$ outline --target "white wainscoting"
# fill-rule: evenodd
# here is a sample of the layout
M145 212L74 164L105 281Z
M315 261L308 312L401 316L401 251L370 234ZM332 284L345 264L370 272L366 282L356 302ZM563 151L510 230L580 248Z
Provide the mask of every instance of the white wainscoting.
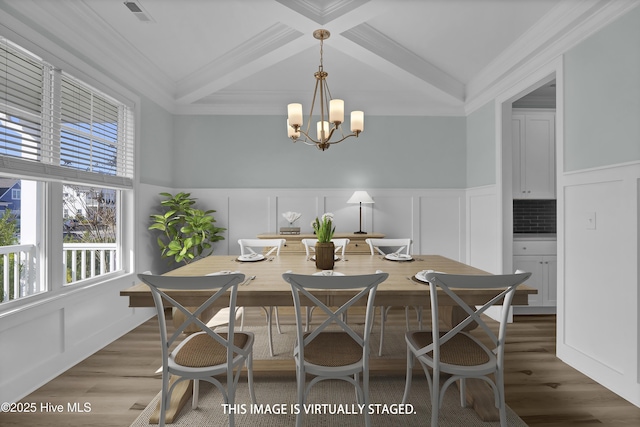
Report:
M82 290L68 290L64 293L11 313L5 313L0 320L0 395L0 402L13 402L22 398L146 320L153 314L153 309L138 309L128 308L128 300L119 296L119 292L135 283L134 278L130 275Z
M558 251L558 296L557 355L564 361L640 407L639 360L640 328L638 319L639 299L638 263L639 259L638 207L640 200L640 163L563 174L559 179L563 194L560 200L558 230L560 237Z
M502 273L501 261L502 257L502 223L500 199L497 194L497 187L493 185L469 189L466 192L466 202L467 246L467 263L473 266L495 274Z
M332 212L335 217L336 231L349 233L359 230L359 205L346 203L354 190L334 189L183 189L175 190L188 192L198 199L197 206L203 209L215 209L216 225L227 228L224 241L218 242L214 248L216 254L239 254L238 239L254 237L263 233L277 233L280 227L289 225L281 214L288 211L301 212L302 216L295 225L300 227L302 233L312 233L311 221L325 212ZM464 262L466 253L465 216L466 190L412 189L366 189L374 200L375 204L363 204L362 231L382 233L389 237L409 237L413 239L413 252L439 254ZM147 247L146 243L141 243L141 247Z

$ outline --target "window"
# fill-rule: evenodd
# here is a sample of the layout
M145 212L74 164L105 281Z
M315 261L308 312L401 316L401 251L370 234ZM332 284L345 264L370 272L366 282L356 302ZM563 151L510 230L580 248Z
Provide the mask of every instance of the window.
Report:
M0 181L15 182L11 192L11 201L18 209L8 206L0 212L0 310L25 297L60 290L64 287L96 282L124 272L124 244L121 219L124 201L133 199L133 114L130 107L49 64L10 42L0 37Z

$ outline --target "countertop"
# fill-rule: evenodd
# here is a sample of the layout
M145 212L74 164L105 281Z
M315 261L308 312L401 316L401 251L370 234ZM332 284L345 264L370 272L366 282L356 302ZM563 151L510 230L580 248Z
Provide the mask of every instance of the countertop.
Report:
M539 240L546 241L557 240L557 234L553 233L541 233L537 234L529 233L513 233L513 241L530 240Z

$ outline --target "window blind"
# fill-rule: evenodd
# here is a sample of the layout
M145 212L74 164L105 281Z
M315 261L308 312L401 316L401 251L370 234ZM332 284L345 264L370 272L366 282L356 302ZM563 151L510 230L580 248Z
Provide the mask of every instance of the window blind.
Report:
M41 125L44 72L44 65L0 39L0 155L41 161Z
M111 186L129 188L133 187L134 163L134 137L133 114L130 108L69 75L30 55L0 38L0 167L8 172L20 174L25 177L50 178L61 178L68 181L94 183Z

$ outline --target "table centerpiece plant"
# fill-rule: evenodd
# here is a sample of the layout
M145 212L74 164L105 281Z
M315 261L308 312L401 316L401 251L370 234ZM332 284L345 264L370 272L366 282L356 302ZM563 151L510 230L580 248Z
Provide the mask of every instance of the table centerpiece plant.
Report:
M335 248L334 244L331 240L335 232L335 227L332 222L334 218L332 213L324 213L320 219L316 217L316 218L312 225L318 241L315 246L316 260L315 260L317 268L323 270L332 270L334 266L334 254Z

